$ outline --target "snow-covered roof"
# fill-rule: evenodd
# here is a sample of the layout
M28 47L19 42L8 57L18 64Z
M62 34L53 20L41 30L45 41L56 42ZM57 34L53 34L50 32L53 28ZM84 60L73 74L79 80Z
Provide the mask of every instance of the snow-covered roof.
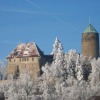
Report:
M16 56L17 57L26 57L24 56L30 57L43 56L44 54L43 53L39 48L34 42L29 42L27 43L22 43L18 44L16 48L6 57L8 58L12 58Z

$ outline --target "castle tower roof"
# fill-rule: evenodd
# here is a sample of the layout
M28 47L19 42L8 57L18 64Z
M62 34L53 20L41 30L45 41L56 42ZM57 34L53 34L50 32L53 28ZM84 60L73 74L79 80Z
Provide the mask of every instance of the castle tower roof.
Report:
M98 33L94 27L90 24L88 26L83 33Z

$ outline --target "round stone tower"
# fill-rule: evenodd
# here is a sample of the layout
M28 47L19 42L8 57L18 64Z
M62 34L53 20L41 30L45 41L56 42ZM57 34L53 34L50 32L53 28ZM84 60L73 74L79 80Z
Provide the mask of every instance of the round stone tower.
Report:
M99 56L99 35L97 31L95 29L91 24L89 24L85 31L82 33L82 56L84 56L88 58L90 57L94 58L98 58Z

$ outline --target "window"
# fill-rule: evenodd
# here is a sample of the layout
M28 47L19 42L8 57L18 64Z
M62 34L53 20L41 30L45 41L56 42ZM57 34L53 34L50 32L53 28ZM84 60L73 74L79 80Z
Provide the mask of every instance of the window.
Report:
M9 62L11 62L11 59L9 59Z
M39 78L40 75L40 71L38 71L37 75Z
M30 59L27 57L23 58L22 57L22 61L28 61Z
M26 63L25 65L25 69L27 67Z
M19 61L21 61L21 58L19 58Z
M28 61L29 59L27 56L26 60Z
M16 74L16 76L15 76L17 80L19 78L20 74L19 70L19 66L17 65Z
M15 63L15 58L14 61Z
M34 58L32 56L32 61L34 61Z
M31 70L33 73L34 69L34 64L32 64L32 70Z
M22 61L26 61L26 58L22 58Z

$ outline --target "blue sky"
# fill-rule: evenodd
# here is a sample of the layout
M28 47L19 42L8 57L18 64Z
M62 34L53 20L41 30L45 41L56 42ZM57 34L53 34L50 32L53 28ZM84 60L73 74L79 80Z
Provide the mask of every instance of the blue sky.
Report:
M90 17L91 23L100 34L100 0L0 0L0 59L5 59L8 54L14 49L19 42L34 42L39 46L41 50L43 50L45 54L47 54L51 53L53 46L52 46L55 40L56 37L56 35L63 45L64 49L64 52L68 52L68 50L72 49L76 49L76 51L81 53L81 36L83 31L85 30L89 23L89 15Z

